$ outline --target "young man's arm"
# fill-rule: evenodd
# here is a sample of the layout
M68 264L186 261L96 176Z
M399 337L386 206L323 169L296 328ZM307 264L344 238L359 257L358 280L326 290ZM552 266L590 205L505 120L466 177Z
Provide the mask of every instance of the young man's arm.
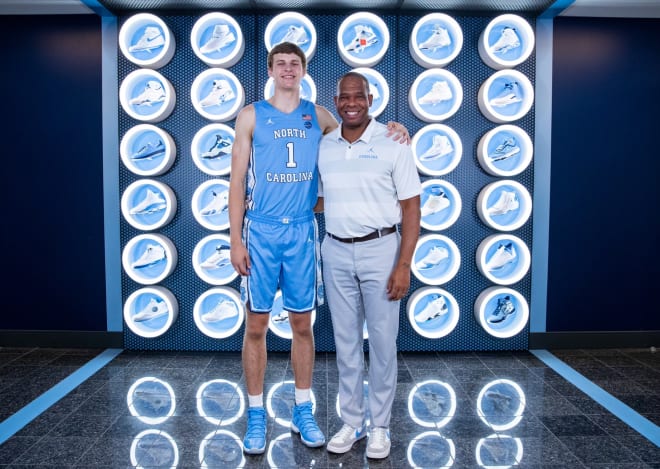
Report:
M242 240L242 229L245 212L246 192L246 178L252 144L252 138L255 125L255 114L253 105L248 105L239 112L235 126L235 136L232 151L231 169L228 204L230 230L231 262L236 271L241 275L248 275L251 266L247 250Z

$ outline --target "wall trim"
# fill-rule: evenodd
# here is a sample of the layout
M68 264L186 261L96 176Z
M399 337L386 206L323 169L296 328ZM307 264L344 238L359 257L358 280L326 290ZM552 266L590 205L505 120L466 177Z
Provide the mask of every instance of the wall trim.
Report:
M13 330L0 330L0 347L50 347L73 348L123 348L123 332L74 331L35 331Z
M584 349L593 348L642 348L656 346L660 346L660 331L630 331L628 332L556 332L534 333L529 333L529 349L553 349L564 348L569 349L580 348Z

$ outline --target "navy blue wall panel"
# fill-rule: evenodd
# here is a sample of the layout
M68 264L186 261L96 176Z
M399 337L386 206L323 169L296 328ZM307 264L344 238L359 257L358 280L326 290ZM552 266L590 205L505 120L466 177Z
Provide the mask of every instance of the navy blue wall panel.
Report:
M551 198L547 331L619 331L660 330L660 320L656 298L660 281L660 193L658 186L660 163L658 156L658 106L660 99L660 19L599 19L559 17L555 19L554 40Z
M105 263L103 233L103 171L101 117L101 19L95 15L36 16L29 15L12 16L0 15L0 40L4 65L0 78L3 118L0 134L3 158L2 166L3 182L0 186L3 222L0 234L4 280L0 285L3 312L0 316L0 329L106 331Z

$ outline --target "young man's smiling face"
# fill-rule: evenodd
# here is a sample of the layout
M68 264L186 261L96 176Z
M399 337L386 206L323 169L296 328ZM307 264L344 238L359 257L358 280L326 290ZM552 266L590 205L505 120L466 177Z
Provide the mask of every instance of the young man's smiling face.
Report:
M273 56L272 68L268 70L269 77L272 77L275 83L276 87L298 89L305 73L302 61L296 54L278 53Z

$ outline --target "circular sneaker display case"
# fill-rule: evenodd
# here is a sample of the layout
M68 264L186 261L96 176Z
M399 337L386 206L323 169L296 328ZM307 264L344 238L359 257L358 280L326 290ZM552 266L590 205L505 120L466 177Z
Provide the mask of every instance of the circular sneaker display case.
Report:
M339 27L337 35L337 44L339 53L343 61L353 67L373 67L382 60L390 45L390 33L387 26L380 16L369 12L356 12L345 19Z
M138 283L146 285L153 285L159 283L170 275L176 267L177 261L177 251L175 246L169 238L161 234L151 233L144 233L136 236L129 241L124 248L122 254L122 265L127 275L133 280Z
M208 229L216 231L227 230L229 227L228 202L229 192L229 182L224 179L213 179L204 182L197 188L193 194L192 201L192 209L193 215L199 224Z
M521 438L503 434L496 433L484 438L480 438L476 444L475 453L475 461L480 468L510 468L518 465L524 454L523 444Z
M522 173L531 163L533 154L533 143L528 134L518 126L505 124L488 131L479 141L477 151L478 160L482 168L488 173L494 176L509 177Z
M149 428L136 435L132 440L129 452L130 456L131 467L144 467L144 461L154 461L154 448L157 449L158 461L162 467L174 468L178 467L179 459L179 450L175 439L167 432L159 428Z
M314 81L309 74L305 74L301 82L300 87L300 98L305 99L312 102L316 102L317 96L317 90L316 85ZM274 92L274 81L272 77L269 77L264 87L264 99L268 99L272 97Z
M270 21L266 27L264 35L264 42L269 52L276 45L283 42L289 42L297 45L303 50L308 62L312 59L316 51L317 43L317 33L314 24L310 21L308 17L297 12L289 11L277 15Z
M441 13L430 13L418 20L413 29L409 39L409 48L411 55L415 62L425 68L444 67L453 61L461 51L463 44L463 35L461 27L455 19L448 15Z
M282 300L282 294L279 289L276 293L272 309L270 313L269 327L270 331L279 337L290 340L292 339L292 332L289 320L289 314L297 314L284 310ZM316 309L313 309L311 313L311 325L314 325L316 318Z
M413 258L411 269L414 275L422 282L429 285L441 285L445 284L454 278L460 267L461 259L460 251L457 246L451 239L446 236L438 234L428 234L420 237L417 243Z
M457 77L449 71L439 68L425 70L419 75L412 84L408 97L409 106L415 116L426 122L441 122L453 116L461 106L463 98L463 88Z
M167 288L160 286L151 286L142 288L132 293L125 302L123 310L123 315L125 323L132 332L140 337L149 338L153 338L158 337L167 332L178 317L178 303L174 295Z
M490 227L499 231L513 231L523 226L528 221L532 211L532 199L527 189L521 184L512 180L499 180L485 186L480 192L477 198L477 212L483 223Z
M242 58L245 48L245 40L240 26L232 16L219 12L211 12L200 17L192 27L190 39L192 48L196 56L208 65L228 68L234 65Z
M213 123L205 126L198 131L193 138L191 145L191 155L196 166L203 172L212 176L223 176L229 174L231 170L231 154L235 138L235 130L225 124L219 123Z
M238 275L231 262L230 257L230 239L228 235L220 233L208 235L198 242L193 251L192 258L193 267L198 276L206 282L212 285L226 285L233 281Z
M458 304L455 298L450 293L443 289L435 287L423 287L415 291L410 297L407 303L407 313L409 322L413 328L420 336L431 339L438 339L451 333L455 328L458 323L460 313Z
M444 469L448 469L452 467L456 458L456 446L452 439L444 436L438 431L425 431L411 438L407 448L406 455L409 467L419 468L424 467L436 467Z
M448 228L454 224L458 219L461 213L462 207L462 203L460 194L453 184L441 179L428 179L422 183L421 201L421 218L420 222L422 227L431 231L440 231Z
M238 113L245 103L245 92L238 78L231 71L220 68L210 68L201 72L194 80L191 87L191 98L193 106L200 115L212 121L217 121L224 122L233 119Z
M531 255L528 246L519 238L510 234L497 234L486 237L479 245L476 252L476 261L478 269L481 273L492 282L499 285L511 285L521 280L528 272L531 265Z
M486 384L479 393L477 400L477 412L481 420L494 431L503 432L511 429L518 425L522 419L526 406L526 399L525 394L520 386L514 381L507 379L496 379Z
M121 27L118 37L120 50L126 59L141 67L153 69L158 69L169 63L175 52L175 39L170 29L162 19L152 14L146 13L139 13L128 18Z
M198 387L195 398L196 404L198 414L208 422L215 426L227 426L232 424L242 417L243 417L245 409L245 397L242 388L235 382L223 379L212 379L203 383Z
M389 103L390 95L389 85L383 76L377 71L373 69L361 67L354 69L351 71L359 73L367 79L369 83L369 90L373 98L372 103L369 109L369 114L376 119L385 109Z
M127 406L131 415L138 418L140 421L149 425L158 425L168 420L174 413L176 409L176 395L171 385L167 382L157 378L148 376L140 378L133 383L129 389L126 396Z
M438 429L443 428L451 421L456 414L457 408L457 397L454 388L448 383L438 380L433 379L420 382L413 386L408 395L407 403L409 416L417 425L427 428L434 428Z
M204 334L209 337L219 339L230 337L238 331L244 322L245 316L245 309L238 292L234 289L230 287L215 287L208 290L198 297L194 305L193 312L194 321L198 329Z
M176 155L176 146L170 134L160 128L150 124L138 124L127 131L121 141L120 146L120 155L123 163L130 172L142 176L156 176L161 175L168 171L174 162Z
M140 230L146 231L158 229L168 224L176 216L177 202L175 194L168 185L152 179L142 179L134 182L125 189L121 199L121 212L126 221L132 226Z
M444 124L428 124L415 133L412 139L412 148L415 162L419 172L425 175L434 176L442 176L448 174L456 168L461 160L463 152L462 142L458 134L450 127Z
M500 70L489 77L481 86L478 92L478 101L479 109L486 118L495 123L504 123L516 121L525 116L531 109L534 102L534 91L530 80L520 72L515 70Z
M474 312L476 320L487 333L492 336L498 338L510 338L518 334L524 329L528 322L529 318L529 309L528 304L524 297L514 289L506 287L493 286L486 289L480 293L475 302L474 307Z
M125 112L134 119L151 123L157 123L169 117L175 107L176 99L174 88L168 80L158 72L150 69L138 69L128 74L122 82L119 92L120 103Z
M198 451L198 458L200 462L200 469L208 469L222 467L242 468L246 466L247 462L240 437L233 432L223 429L217 429L204 436L200 443ZM241 416L244 415L244 409L241 407ZM221 421L224 426L224 418Z
M485 64L494 69L500 70L507 68L512 68L526 61L534 50L535 40L533 29L527 21L519 16L512 14L504 14L493 19L481 33L478 44L479 55Z

